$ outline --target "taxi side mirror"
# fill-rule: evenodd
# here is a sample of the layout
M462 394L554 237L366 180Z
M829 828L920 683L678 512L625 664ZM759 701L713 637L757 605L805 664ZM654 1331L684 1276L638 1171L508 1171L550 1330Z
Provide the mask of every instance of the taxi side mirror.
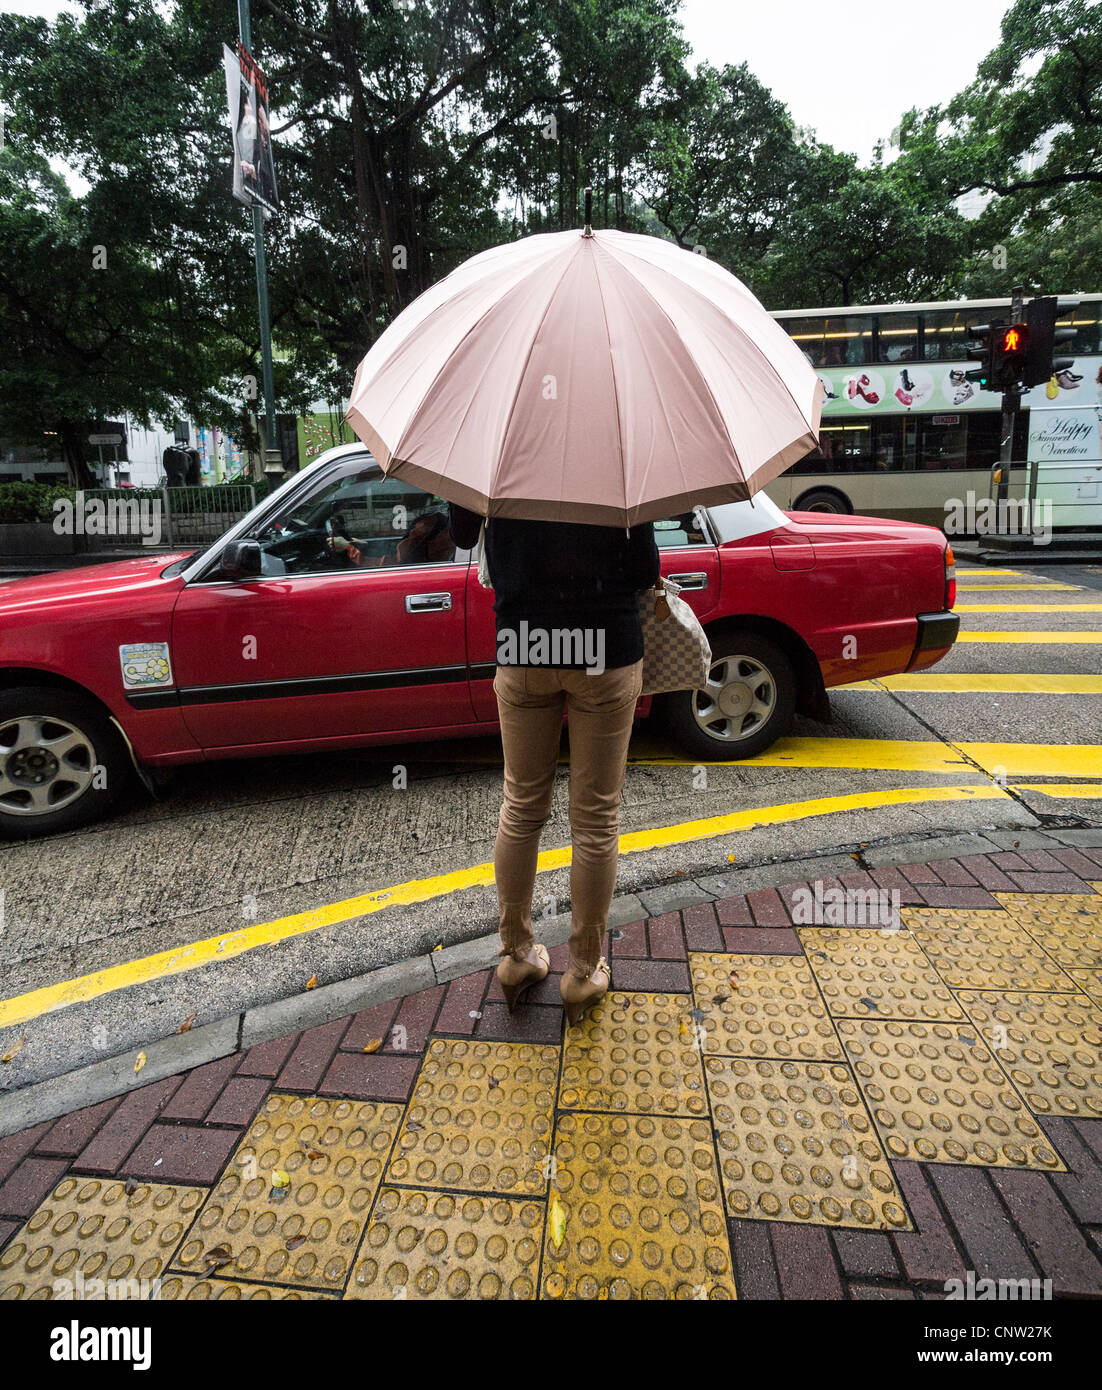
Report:
M262 570L260 545L254 540L239 540L228 543L221 554L219 570L225 576L231 578L243 578L259 575Z

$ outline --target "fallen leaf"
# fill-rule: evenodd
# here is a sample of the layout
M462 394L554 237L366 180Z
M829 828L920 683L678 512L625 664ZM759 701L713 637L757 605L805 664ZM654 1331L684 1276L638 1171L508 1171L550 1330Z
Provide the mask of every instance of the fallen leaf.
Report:
M679 877L686 877L686 871L675 871L675 875Z
M737 989L739 985L739 975L734 971L729 972L728 981L730 985L733 989Z
M280 1188L272 1187L269 1192L269 1200L273 1202L281 1202L287 1198L290 1192L289 1188Z
M182 1022L177 1031L178 1034L184 1034L190 1030L197 1016L197 1010L194 1011Z
M425 1127L421 1122L414 1120L409 1120L406 1126L407 1132L411 1131L414 1132L420 1131Z
M490 1077L488 1084L488 1088L492 1090L500 1087L501 1084L497 1077Z
M369 1054L375 1053L382 1045L383 1041L381 1037L377 1037L370 1040L363 1048L363 1052Z
M432 948L433 952L439 951L443 949L443 943L439 942Z
M850 852L850 857L856 861L859 860L859 854Z
M25 1034L21 1034L18 1039L9 1050L0 1057L0 1062L6 1064L11 1062L14 1058L23 1049L25 1042Z
M125 1185L124 1190L127 1195L133 1195L138 1185L132 1180L128 1180Z
M306 1237L301 1235L289 1238L284 1245L287 1250L292 1251L296 1249L305 1243Z
M273 1170L271 1181L273 1187L278 1188L288 1187L290 1184L290 1176L285 1170L279 1169Z
M732 853L727 856L728 862L735 863L735 857Z
M730 996L718 993L713 996L712 1001L714 1005L719 1006L728 1000Z
M313 974L307 982L305 987L308 991L316 988L318 984L317 974Z
M553 1196L549 1208L549 1216L550 1230L553 1243L556 1249L560 1247L564 1237L566 1225L566 1216L564 1210L558 1200L557 1196Z
M204 1262L208 1269L215 1269L231 1262L234 1258L232 1250L227 1245L223 1244L213 1247L207 1251L204 1257Z
M137 1055L133 1069L135 1074L139 1073L144 1067L146 1064L147 1058L145 1052L143 1051Z

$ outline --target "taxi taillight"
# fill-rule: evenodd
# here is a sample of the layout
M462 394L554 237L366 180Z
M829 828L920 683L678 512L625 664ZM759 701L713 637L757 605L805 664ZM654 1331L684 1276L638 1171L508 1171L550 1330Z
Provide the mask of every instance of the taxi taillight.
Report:
M954 555L951 546L946 545L944 562L945 570L944 606L947 611L954 607L956 599L956 576Z

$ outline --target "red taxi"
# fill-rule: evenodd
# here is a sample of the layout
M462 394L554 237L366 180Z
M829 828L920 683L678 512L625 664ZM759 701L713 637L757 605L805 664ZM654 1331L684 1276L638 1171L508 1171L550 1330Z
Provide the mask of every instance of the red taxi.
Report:
M455 551L440 520L447 504L383 473L360 444L334 448L293 478L204 551L129 559L0 585L0 836L22 838L74 828L111 809L132 779L183 763L491 733L496 727L492 593L481 587L469 552ZM655 523L664 573L678 582L709 634L714 658L708 689L658 697L652 702L691 757L734 761L758 754L789 729L796 711L827 719L827 687L932 666L948 652L957 634L952 553L942 533L931 527L864 517L782 512L764 496Z

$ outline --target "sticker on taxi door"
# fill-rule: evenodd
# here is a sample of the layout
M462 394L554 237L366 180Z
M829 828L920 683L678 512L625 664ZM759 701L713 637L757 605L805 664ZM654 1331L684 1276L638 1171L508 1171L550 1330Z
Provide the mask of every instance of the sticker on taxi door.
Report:
M172 682L168 642L143 642L121 645L119 651L124 689L136 689L169 686Z

